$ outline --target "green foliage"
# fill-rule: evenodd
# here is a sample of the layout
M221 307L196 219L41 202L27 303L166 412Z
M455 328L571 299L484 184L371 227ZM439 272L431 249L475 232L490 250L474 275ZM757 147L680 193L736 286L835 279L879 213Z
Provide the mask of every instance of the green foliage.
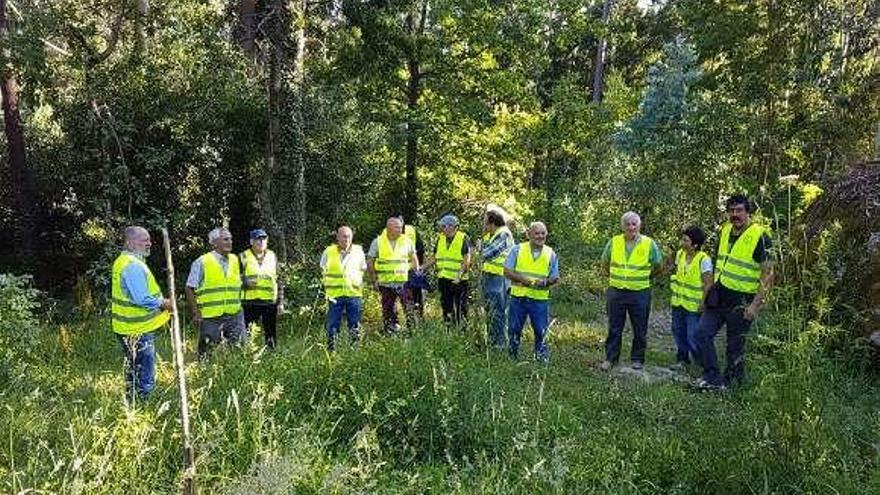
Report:
M8 364L20 354L29 353L36 342L36 335L39 322L35 311L41 307L40 301L42 293L33 287L31 275L17 276L9 274L0 274L0 355L3 359L4 363Z

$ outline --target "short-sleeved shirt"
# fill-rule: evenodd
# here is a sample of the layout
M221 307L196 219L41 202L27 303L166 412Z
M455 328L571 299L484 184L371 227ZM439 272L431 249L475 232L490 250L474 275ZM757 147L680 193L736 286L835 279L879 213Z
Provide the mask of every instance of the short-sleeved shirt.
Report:
M201 257L198 257L192 264L186 283L186 286L195 289L199 288L202 283L204 275L204 269ZM215 251L211 251L211 253L220 264L220 265L225 275L228 269L228 261L226 257L220 254Z
M472 247L469 236L466 234L464 234L464 239L462 244L461 253L462 256L465 256L470 253ZM441 233L439 240L446 240L445 244L447 247L451 244L452 240L448 239L445 235Z
M649 262L653 265L658 265L662 263L663 255L658 245L654 239L651 239L651 244L649 256ZM612 239L609 239L604 248L601 257L601 261L606 264L610 263L611 253L611 247ZM632 251L641 239L641 234L634 241L625 241L626 256L629 257Z
M366 270L366 261L361 250L353 251L350 246L349 250L344 252L339 249L339 256L340 262L344 269L351 268L357 268L361 270ZM327 254L325 249L320 258L319 264L323 272L326 269L328 262Z
M517 257L519 256L520 246L518 243L511 250L504 263L504 267L512 271L515 271ZM551 257L550 264L550 273L549 278L554 278L559 277L558 257L555 251L554 251ZM540 251L532 250L533 259L540 255Z
M750 304L754 297L754 294L746 293L727 288L720 281L718 284L719 306L726 308L732 308L738 306ZM768 235L764 232L761 236L753 252L752 258L756 263L761 264L772 259L772 241ZM729 235L729 240L728 253L736 241L742 233L736 235L732 230ZM717 247L715 256L718 257Z
M700 274L711 273L713 270L713 264L712 260L709 256L705 256L701 261L700 266Z
M375 260L378 256L378 242L379 238L377 237L372 242L367 254L367 258ZM406 284L399 282L383 282L378 285L397 289L404 286ZM388 239L392 249L396 248L396 243L404 241L405 238L402 234L399 238L393 241ZM416 253L416 249L411 242L407 255L409 257Z

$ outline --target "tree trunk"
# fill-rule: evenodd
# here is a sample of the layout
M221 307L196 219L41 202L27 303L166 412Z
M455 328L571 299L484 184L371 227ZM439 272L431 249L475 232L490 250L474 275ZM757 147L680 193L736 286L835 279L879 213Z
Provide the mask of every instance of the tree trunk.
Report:
M150 0L136 0L136 28L135 49L136 53L140 54L145 50L147 43L147 37L146 26L150 8Z
M256 58L257 52L256 42L257 8L257 0L241 0L238 7L240 30L240 37L239 42L241 48L251 62Z
M7 154L9 162L11 189L14 210L15 226L12 234L18 262L25 267L33 267L38 235L36 213L34 202L35 192L33 172L27 167L25 143L19 108L19 90L15 73L8 61L10 56L9 49L3 51L8 64L0 68L0 90L4 115L4 129L7 142ZM0 0L0 38L7 48L8 22L6 12L6 0Z
M408 116L406 125L405 191L404 196L405 200L404 213L406 223L415 223L418 210L418 124L415 120L415 116L418 109L418 102L421 91L421 75L419 61L410 59L407 63L409 77L407 83L406 96Z
M294 212L293 222L295 226L294 231L295 252L299 253L301 258L305 260L305 249L303 243L305 236L307 195L305 175L305 139L303 109L305 70L306 33L305 29L307 10L306 0L294 0L294 39L296 50L293 62L291 95L293 106L292 112L293 130L292 156L294 176Z
M609 34L608 26L613 4L613 0L604 0L602 12L602 16L603 32L602 36L598 41L593 73L592 90L592 102L597 103L602 101L604 86L604 81L605 63L607 51L607 38Z

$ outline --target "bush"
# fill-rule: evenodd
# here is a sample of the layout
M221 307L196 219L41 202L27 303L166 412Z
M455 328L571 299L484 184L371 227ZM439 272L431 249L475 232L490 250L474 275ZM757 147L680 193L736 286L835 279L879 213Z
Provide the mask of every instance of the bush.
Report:
M33 287L32 277L28 275L19 276L8 274L0 274L0 353L8 360L16 353L29 352L36 340L38 328L38 321L34 313L40 306L41 292Z

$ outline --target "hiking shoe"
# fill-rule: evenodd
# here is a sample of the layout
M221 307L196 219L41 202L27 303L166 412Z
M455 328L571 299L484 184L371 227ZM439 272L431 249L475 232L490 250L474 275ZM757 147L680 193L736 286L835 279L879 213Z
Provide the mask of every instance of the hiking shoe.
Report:
M631 368L634 370L641 370L644 368L644 364L641 362L636 361L631 364Z
M706 380L701 378L696 381L695 385L698 389L706 391L723 391L727 389L726 385L722 384L717 384Z
M599 365L600 370L604 371L608 371L613 367L613 363L607 360L605 360Z

